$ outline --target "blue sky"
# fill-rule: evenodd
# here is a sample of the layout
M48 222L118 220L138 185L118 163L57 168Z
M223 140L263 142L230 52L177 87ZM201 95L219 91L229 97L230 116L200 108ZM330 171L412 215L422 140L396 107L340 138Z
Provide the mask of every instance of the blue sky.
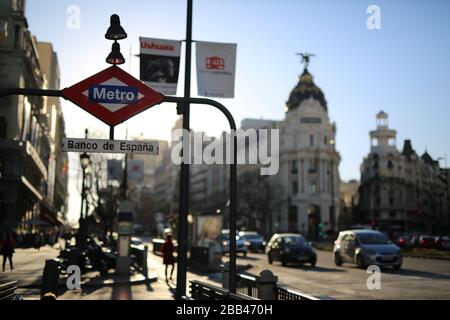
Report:
M323 90L328 103L330 118L337 123L337 146L342 158L340 173L342 179L359 178L359 167L363 158L369 151L368 131L375 127L375 114L382 109L390 115L390 126L398 131L397 146L401 149L404 139L412 139L413 147L421 154L426 148L433 157L450 156L450 125L450 1L440 0L427 1L401 0L380 1L350 0L343 1L255 0L194 0L193 40L232 42L238 44L235 99L220 99L232 112L238 122L245 118L283 119L285 103L292 88L296 85L302 66L296 52L311 52L316 54L309 67L317 85ZM185 0L123 1L112 0L76 1L28 0L26 12L31 32L41 41L52 41L60 61L63 87L71 85L107 67L104 61L110 50L111 42L103 38L112 13L119 14L129 37L121 42L122 51L127 61L131 47L132 54L138 54L138 36L177 39L185 39L186 5ZM131 136L143 132L146 137L169 139L170 129L177 117L173 105L165 104L152 108L127 122ZM81 137L86 126L107 136L108 127L74 105L64 102L68 136ZM191 127L215 135L228 128L225 119L216 111L203 106L192 106ZM381 30L369 30L365 24L368 16L366 12L368 5L378 5L381 10ZM81 11L81 29L67 29L66 23L69 16L66 11L70 5L77 5ZM139 60L133 56L122 68L139 77ZM116 138L124 137L126 125L119 125L116 132ZM191 94L196 95L195 75ZM177 94L182 95L182 81Z

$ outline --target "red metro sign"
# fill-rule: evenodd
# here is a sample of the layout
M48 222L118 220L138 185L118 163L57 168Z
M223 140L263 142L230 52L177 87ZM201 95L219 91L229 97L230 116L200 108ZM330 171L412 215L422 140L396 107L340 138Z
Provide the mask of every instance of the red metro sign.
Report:
M145 110L163 101L165 97L118 67L112 66L70 87L63 90L63 97L69 100L108 125L113 126L117 125Z

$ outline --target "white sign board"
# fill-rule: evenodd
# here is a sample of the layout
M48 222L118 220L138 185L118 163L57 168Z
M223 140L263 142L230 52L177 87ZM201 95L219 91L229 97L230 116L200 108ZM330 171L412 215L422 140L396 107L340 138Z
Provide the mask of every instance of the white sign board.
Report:
M236 65L236 58L237 44L204 42L197 42L196 45L197 77L198 95L209 97L224 98L233 98L234 96L235 73Z
M95 139L64 138L62 148L64 152L78 152L101 153L123 153L138 154L159 155L159 141L135 141L117 140Z

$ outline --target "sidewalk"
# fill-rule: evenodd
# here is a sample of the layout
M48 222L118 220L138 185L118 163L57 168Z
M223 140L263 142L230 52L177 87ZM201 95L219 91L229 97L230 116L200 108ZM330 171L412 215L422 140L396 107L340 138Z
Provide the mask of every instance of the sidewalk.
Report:
M107 277L99 277L99 273L95 271L82 274L81 290L68 290L65 285L66 277L60 275L60 288L58 300L129 300L133 299L140 300L173 300L176 287L177 267L176 264L172 280L166 283L165 278L165 267L162 262L162 257L155 255L149 249L148 256L148 276L147 280L142 274L135 274L129 277L118 277L112 273ZM14 258L14 270L10 271L7 265L6 272L0 273L0 283L12 281L18 281L19 288L17 293L27 300L39 300L43 271L46 259L55 259L58 255L58 249L47 246L42 247L39 251L33 248L29 249L17 249ZM188 270L187 276L186 291L189 296L189 280L197 280L220 286L222 282L222 273L204 273L193 270Z

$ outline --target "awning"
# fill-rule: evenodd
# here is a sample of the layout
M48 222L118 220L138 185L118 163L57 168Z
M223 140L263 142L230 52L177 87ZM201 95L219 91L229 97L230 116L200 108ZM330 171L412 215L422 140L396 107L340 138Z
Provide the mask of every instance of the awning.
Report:
M29 220L26 221L22 222L20 222L26 225L41 226L48 226L49 224L49 223L39 219L33 219Z

